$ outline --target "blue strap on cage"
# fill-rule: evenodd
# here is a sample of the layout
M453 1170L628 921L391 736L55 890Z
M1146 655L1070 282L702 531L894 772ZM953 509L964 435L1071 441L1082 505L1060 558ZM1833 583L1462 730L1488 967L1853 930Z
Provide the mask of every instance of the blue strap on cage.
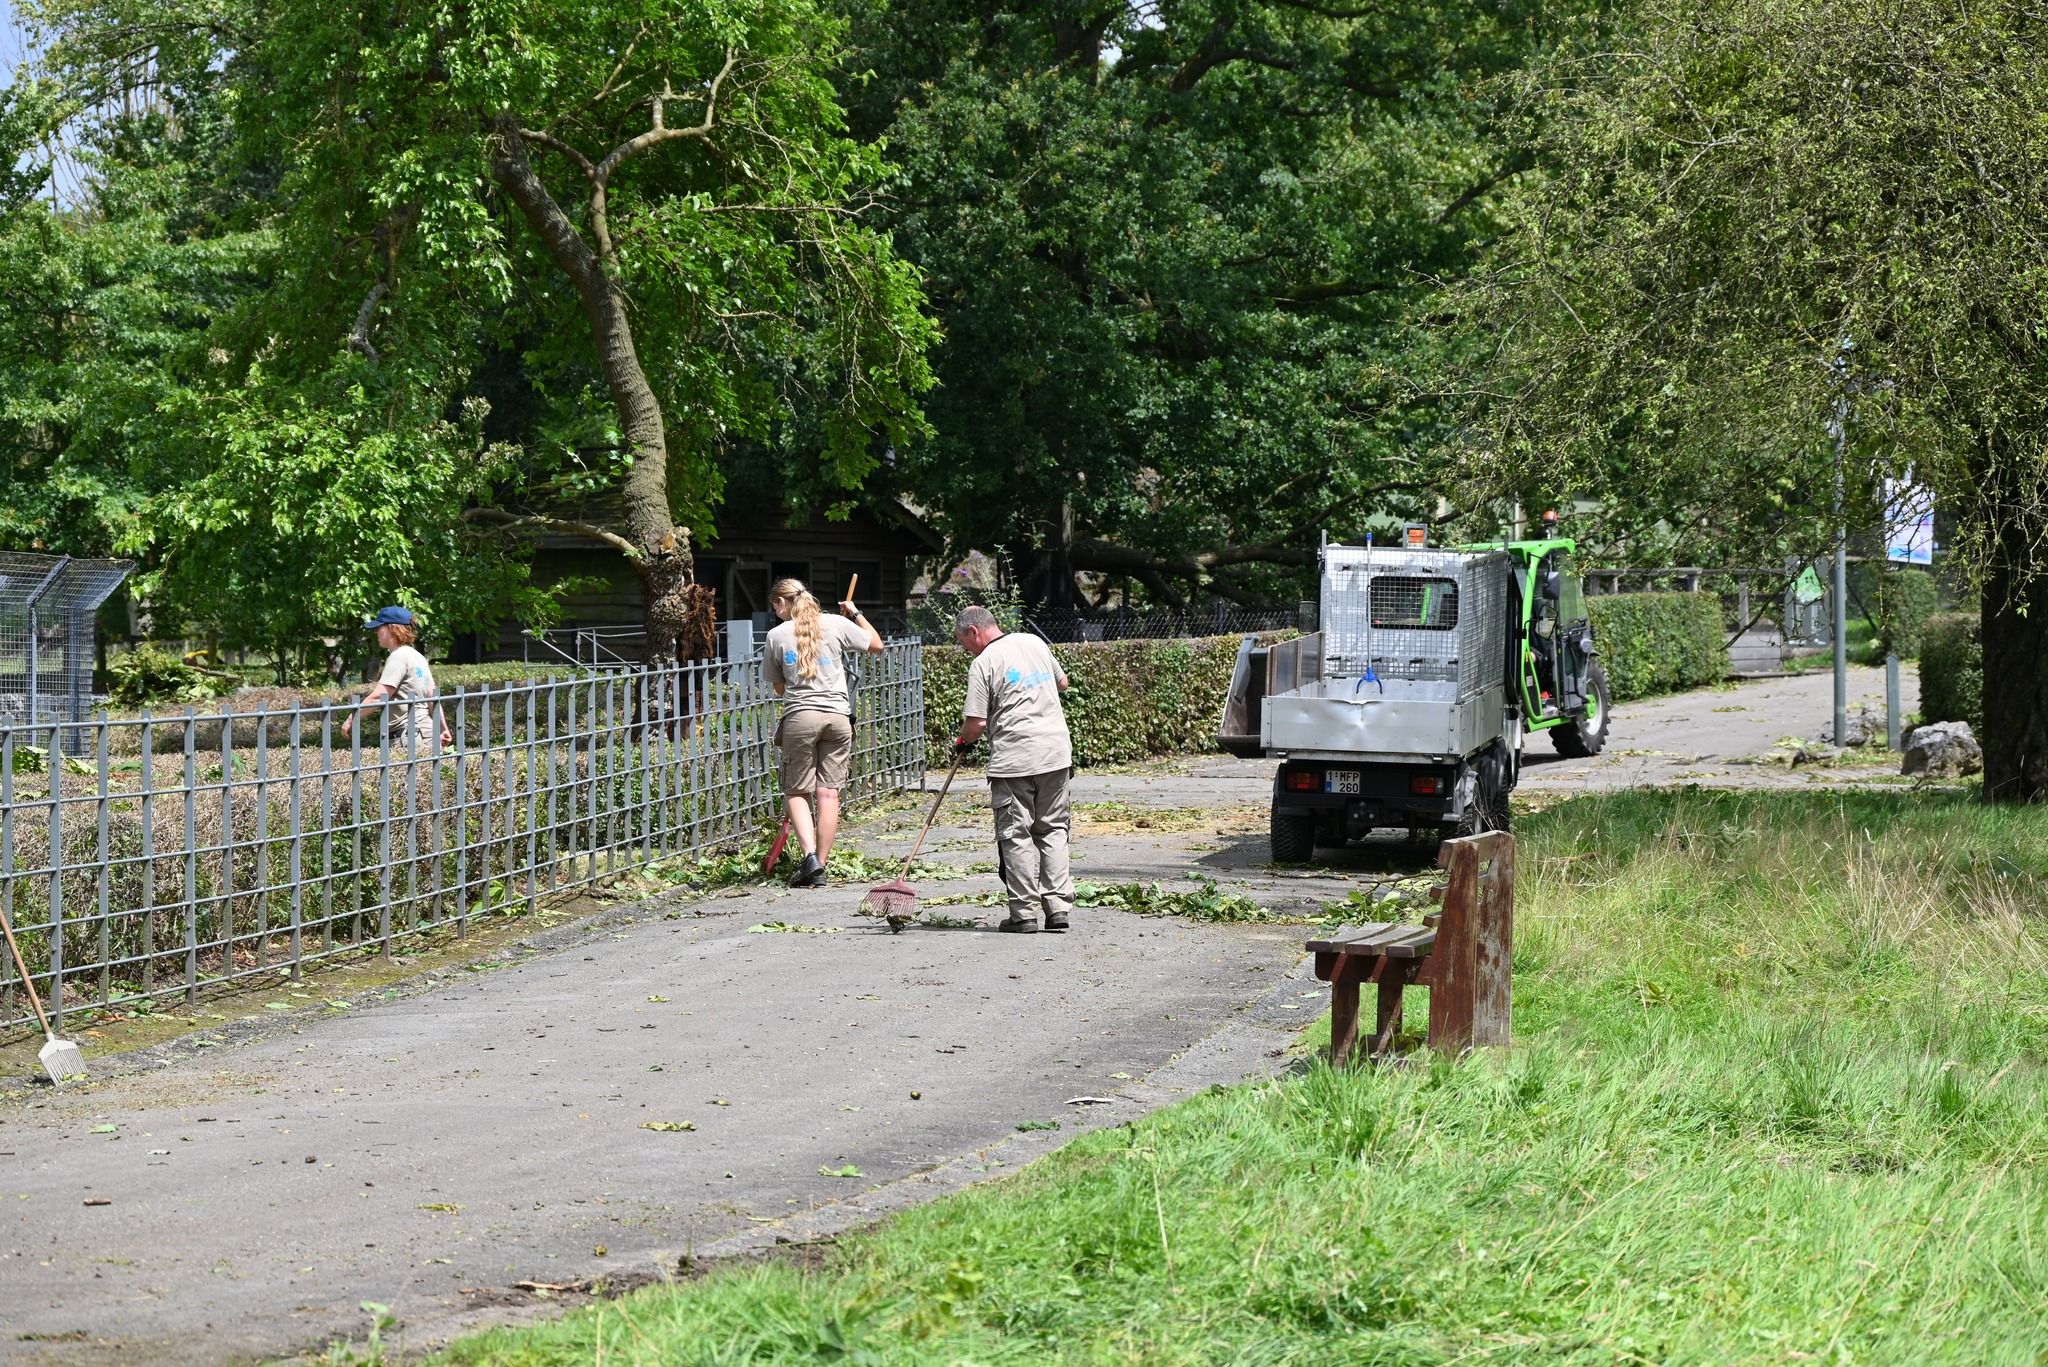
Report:
M1373 669L1371 653L1372 601L1372 581L1368 573L1365 594L1366 653L1365 672L1354 684L1354 696L1368 681L1377 686L1380 694L1384 695L1384 684ZM1373 534L1368 530L1365 537L1366 564L1369 571L1371 565L1373 545Z

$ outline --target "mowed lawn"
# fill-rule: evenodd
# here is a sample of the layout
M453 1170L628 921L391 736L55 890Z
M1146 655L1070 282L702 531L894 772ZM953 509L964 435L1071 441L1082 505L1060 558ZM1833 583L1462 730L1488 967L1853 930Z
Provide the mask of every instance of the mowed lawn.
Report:
M593 1307L553 1324L467 1338L438 1359L453 1364L1330 1364L1609 1363L2044 1364L2048 1351L2048 812L1988 810L1960 798L1920 794L1726 794L1686 791L1579 798L1522 820L1515 977L1516 1047L1509 1053L1337 1074L1319 1065L1279 1081L1214 1091L1130 1127L1084 1137L1015 1177L910 1213L840 1247L821 1272L774 1264L741 1267Z

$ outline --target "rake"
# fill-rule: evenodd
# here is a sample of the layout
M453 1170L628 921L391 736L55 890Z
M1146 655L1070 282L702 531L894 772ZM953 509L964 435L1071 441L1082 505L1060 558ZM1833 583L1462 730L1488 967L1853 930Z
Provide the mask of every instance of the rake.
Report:
M934 823L964 757L964 753L956 750L954 761L906 860L898 879L874 886L864 897L861 905L863 913L886 918L892 933L897 933L918 915L918 893L907 880L907 875Z
M82 1076L86 1071L82 1052L76 1043L58 1038L52 1030L4 910L0 910L0 930L4 930L6 939L24 988L46 1037L46 1042L39 1053L39 1058L52 1082L59 1085L72 1078ZM52 992L61 990L53 975Z

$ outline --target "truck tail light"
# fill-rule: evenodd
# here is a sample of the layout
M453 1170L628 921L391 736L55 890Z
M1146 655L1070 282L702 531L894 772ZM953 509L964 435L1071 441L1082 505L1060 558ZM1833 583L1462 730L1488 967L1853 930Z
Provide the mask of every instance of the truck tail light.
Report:
M1445 781L1440 775L1416 775L1411 777L1410 788L1411 794L1433 796L1442 794L1445 790Z
M1298 770L1288 773L1285 779L1285 786L1289 791L1300 792L1314 792L1320 790L1319 775L1312 770Z

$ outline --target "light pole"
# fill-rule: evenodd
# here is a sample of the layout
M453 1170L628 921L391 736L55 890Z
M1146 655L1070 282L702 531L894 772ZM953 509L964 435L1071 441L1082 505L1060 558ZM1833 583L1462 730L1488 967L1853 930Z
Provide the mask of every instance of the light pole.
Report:
M1832 574L1833 696L1832 743L1838 747L1846 745L1847 726L1846 587L1847 550L1846 501L1845 492L1846 430L1850 413L1848 359L1855 343L1845 335L1832 365L1838 387L1831 424L1835 447L1834 491L1835 545Z

